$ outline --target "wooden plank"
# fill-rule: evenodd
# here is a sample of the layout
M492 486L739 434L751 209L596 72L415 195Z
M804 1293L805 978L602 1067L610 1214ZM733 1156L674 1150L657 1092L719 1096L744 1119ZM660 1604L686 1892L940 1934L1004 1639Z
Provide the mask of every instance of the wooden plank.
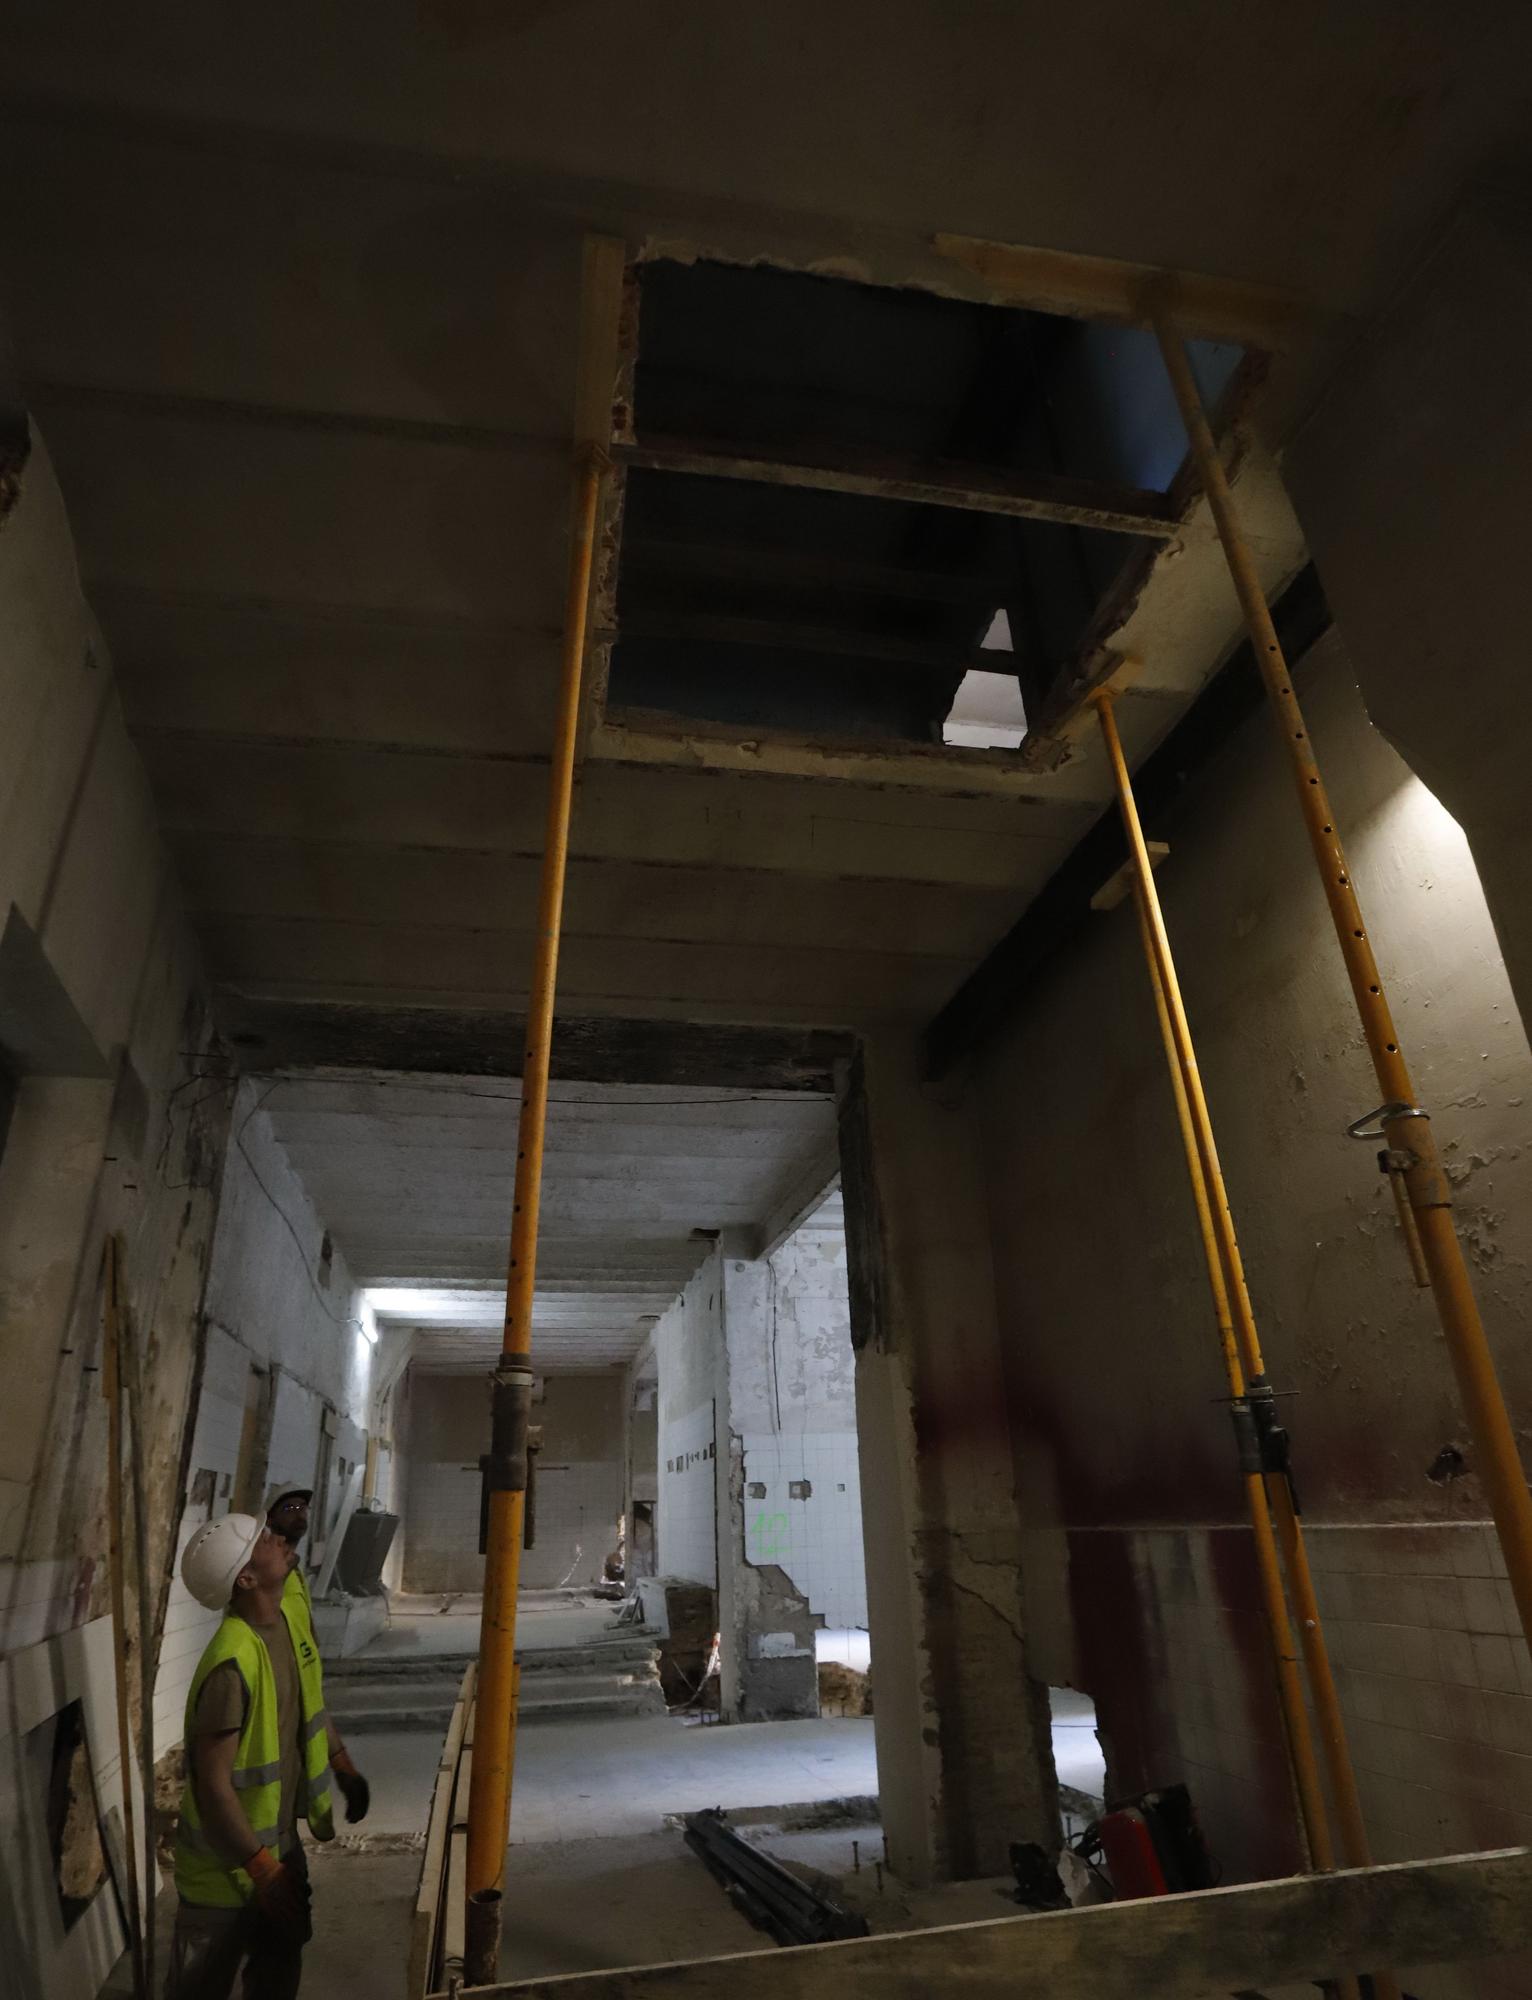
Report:
M415 1903L411 1916L406 1990L410 2000L431 1992L437 1976L436 1953L459 1762L476 1681L477 1661L467 1666L446 1733L435 1782Z
M454 1976L462 1977L466 1953L466 1886L468 1827L468 1801L471 1783L472 1763L472 1745L466 1742L459 1760L453 1810L453 1821L448 1841L446 1865L443 1878L442 1911L439 1932L440 1977L448 1984Z
M1532 1849L1517 1848L1225 1888L1176 1896L712 1959L498 1984L472 1989L474 2000L781 2000L924 2000L947 1993L1074 2000L1199 2000L1245 1987L1321 1978L1388 1964L1462 1963L1532 1946Z
M1125 861L1107 879L1091 898L1090 906L1093 911L1100 913L1111 911L1130 895L1136 878L1136 871L1131 861ZM1157 871L1170 852L1168 843L1151 839L1145 843L1153 870Z
M938 232L932 241L937 252L970 270L984 282L997 302L1081 318L1145 324L1144 296L1151 283L1167 285L1177 323L1187 335L1280 350L1316 330L1321 317L1312 306L1274 287L1186 272L1164 272L1153 266Z
M1171 538L1181 531L1177 508L1167 495L1139 488L1038 473L937 461L906 460L837 447L837 462L778 451L769 456L744 452L715 443L649 435L639 443L613 445L613 457L633 468L832 492L1009 517L1040 519L1127 534Z
M412 1911L408 1954L407 1991L411 2000L431 1991L434 1981L434 1963L455 1771L444 1767L436 1774L416 1901Z

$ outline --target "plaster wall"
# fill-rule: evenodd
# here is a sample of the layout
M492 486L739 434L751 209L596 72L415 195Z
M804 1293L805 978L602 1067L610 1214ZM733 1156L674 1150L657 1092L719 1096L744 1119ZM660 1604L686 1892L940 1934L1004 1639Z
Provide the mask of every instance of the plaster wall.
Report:
M263 1104L273 1086L248 1079L237 1090L206 1296L206 1350L177 1537L177 1558L197 1526L227 1510L258 1510L277 1481L314 1488L311 1529L301 1554L312 1581L325 1556L343 1498L365 1456L374 1376L385 1369L401 1335L383 1332L375 1346L363 1333L357 1293L343 1255L332 1246L325 1260L326 1226L272 1130ZM165 1635L154 1689L155 1743L160 1756L180 1742L191 1675L218 1618L193 1601L176 1574L169 1585Z
M545 1377L542 1400L533 1408L533 1422L541 1427L535 1543L522 1557L521 1584L527 1590L598 1582L607 1555L615 1548L623 1485L622 1375L615 1372ZM404 1590L429 1594L476 1592L483 1587L483 1559L478 1550L480 1499L479 1457L488 1447L490 1411L486 1375L460 1376L413 1371L408 1380L401 1579Z
M1412 1285L1390 1193L1367 1148L1344 1133L1378 1096L1278 746L1259 713L1154 835L1171 842L1159 879L1271 1374L1296 1441L1296 1469L1372 1835L1381 1860L1522 1839L1532 1832L1532 1675L1480 1524L1486 1511L1429 1296ZM1025 1545L1026 1622L1034 1675L1094 1696L1114 1793L1184 1776L1229 1878L1277 1872L1293 1864L1292 1813L1203 1273L1163 1061L1131 911L1122 906L1047 970L972 1081L987 1170L997 1292ZM1299 684L1406 1050L1457 1188L1457 1219L1514 1414L1532 1404L1532 1153L1527 1144L1532 1062L1464 835L1369 723L1339 640L1332 635L1307 660ZM1470 1969L1409 1976L1421 1998L1532 1991L1525 1975ZM1441 1478L1451 1448L1466 1454L1462 1477Z
M17 1080L13 1116L0 1144L0 1341L6 1388L0 1407L0 1678L7 1686L0 1752L10 1833L0 1930L16 1944L16 1977L39 1994L92 1990L112 1956L118 1925L111 1891L102 1889L72 1931L64 1932L40 1826L39 1763L59 1703L83 1692L89 1747L105 1805L120 1782L121 1758L110 1692L108 1418L103 1391L101 1264L106 1236L120 1234L125 1378L137 1401L137 1440L125 1452L127 1491L141 1495L151 1629L133 1649L134 1661L157 1654L181 1483L182 1447L199 1367L201 1315L229 1106L204 1001L199 966L121 709L111 664L79 585L72 534L46 450L38 440L0 537L0 1061ZM137 1605L137 1515L129 1498L125 1527L128 1603ZM135 1673L129 1702L136 1725L146 1705Z
M719 1256L711 1252L655 1327L654 1344L658 1374L657 1574L718 1586L718 1403L728 1390L722 1319L723 1282Z
M537 1518L535 1547L523 1554L522 1581L525 1588L550 1589L566 1583L572 1587L601 1580L606 1556L617 1547L618 1521L624 1502L623 1373L616 1371L547 1377L543 1401L534 1418L542 1426L542 1445L537 1464Z
M915 1036L868 1036L846 1082L841 1105L841 1144L870 1634L878 1664L875 1721L882 1816L895 1872L911 1881L1002 1873L1012 1841L1056 1838L1057 1812L1046 1696L1032 1661L1022 1598L1023 1546L1018 1524L989 1223L973 1108L951 1088L926 1085Z
M183 1427L197 1367L200 1309L229 1101L216 1069L196 960L156 829L143 775L122 723L112 670L78 583L71 532L46 452L38 441L0 542L0 711L0 924L5 934L0 1046L20 1085L0 1164L0 1308L8 1385L0 1419L0 1651L7 1652L81 1624L106 1607L106 1412L101 1390L101 1260L104 1235L122 1230L129 1330L142 1384L145 1492L151 1575L164 1576L174 1531Z
M742 1449L744 1561L779 1567L802 1593L812 1613L828 1628L867 1626L867 1604L845 1238L836 1203L831 1220L804 1224L758 1268L759 1315L730 1314L729 1325L730 1419Z
M1529 713L1520 630L1525 498L1532 475L1532 393L1525 358L1532 331L1532 227L1521 188L1484 188L1458 206L1379 319L1356 342L1321 404L1287 454L1284 471L1375 722L1461 823L1475 857L1508 971L1523 1010L1532 1007L1532 860L1525 834Z

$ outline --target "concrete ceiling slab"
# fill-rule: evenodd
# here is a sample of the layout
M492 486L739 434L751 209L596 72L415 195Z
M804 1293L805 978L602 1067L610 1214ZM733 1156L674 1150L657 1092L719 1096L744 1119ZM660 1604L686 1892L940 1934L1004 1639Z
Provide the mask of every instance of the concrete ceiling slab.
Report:
M1 295L73 516L84 572L218 981L276 1005L340 999L383 1014L412 1002L512 1009L526 984L563 586L581 237L592 227L618 231L634 253L757 259L984 299L984 283L936 252L942 230L1280 285L1337 314L1370 309L1466 174L1520 131L1532 12L1296 7L1236 13L1212 0L1166 9L778 7L764 35L723 34L706 7L504 7L487 0L280 9L278 27L156 1L116 12L74 0L19 0L8 11L0 139ZM706 746L604 731L580 776L562 999L588 1015L843 1026L929 1017L1019 916L1110 798L1089 745L1054 769L1006 770L992 798L946 763L923 792L911 773L736 741L731 772L705 769ZM1237 636L1237 609L1197 516L1160 554L1123 631L1150 663L1120 722L1132 758L1160 742ZM1303 557L1265 463L1247 458L1240 490L1270 514L1260 553L1273 588ZM1331 353L1321 340L1274 376L1274 432L1313 399Z
M618 1366L639 1350L652 1316L664 1310L701 1261L716 1230L761 1229L810 1164L835 1146L835 1107L821 1095L692 1088L555 1086L550 1100L533 1356L540 1366L562 1369ZM498 1343L515 1165L519 1089L503 1078L279 1078L270 1084L261 1106L361 1285L444 1292L426 1315L390 1308L384 1318L417 1328L415 1351L432 1365L489 1359Z

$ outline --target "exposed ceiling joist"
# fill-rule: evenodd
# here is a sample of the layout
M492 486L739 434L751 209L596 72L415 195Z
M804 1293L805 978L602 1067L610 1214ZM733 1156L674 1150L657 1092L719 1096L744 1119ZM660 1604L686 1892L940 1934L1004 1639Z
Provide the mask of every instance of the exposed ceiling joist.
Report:
M215 1003L221 1030L239 1053L242 1066L259 1071L386 1071L404 1075L519 1077L525 1048L525 1021L519 1013L261 998L227 988ZM755 1029L666 1020L587 1017L561 1012L554 1023L551 1075L555 1081L797 1091L822 1095L834 1091L836 1062L851 1054L851 1036L818 1029Z
M835 461L777 453L772 456L731 450L704 442L650 436L642 443L613 445L613 454L622 464L647 470L831 492L1008 517L1052 521L1086 528L1169 539L1178 533L1177 507L1166 494L1134 487L1026 471L932 461L905 460L836 447Z

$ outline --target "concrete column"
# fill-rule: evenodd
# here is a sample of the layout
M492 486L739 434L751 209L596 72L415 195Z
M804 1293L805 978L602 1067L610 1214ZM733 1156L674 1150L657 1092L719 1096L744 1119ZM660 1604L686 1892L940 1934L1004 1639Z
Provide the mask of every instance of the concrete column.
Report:
M724 1348L717 1451L718 1471L720 1668L722 1712L742 1722L818 1715L815 1622L806 1599L781 1566L761 1558L760 1546L751 1547L752 1502L747 1487L744 1439L752 1433L769 1432L776 1426L768 1392L773 1305L768 1261L747 1255L753 1244L731 1231L721 1240L723 1344Z
M1283 462L1285 476L1373 720L1461 826L1471 846L1524 1021L1532 1021L1532 844L1525 838L1532 734L1524 588L1528 559L1527 495L1532 489L1532 226L1525 193L1494 192L1457 210L1388 312L1364 336ZM1409 940L1379 938L1379 957L1407 972Z
M1005 1872L1011 1841L1058 1842L1058 1818L1046 1692L1028 1676L1020 1571L1020 1542L985 1196L971 1115L960 1099L921 1085L914 1038L888 1037L866 1042L842 1101L842 1153L853 1339L857 1347L857 1406L877 1750L883 1818L895 1871L911 1882Z

